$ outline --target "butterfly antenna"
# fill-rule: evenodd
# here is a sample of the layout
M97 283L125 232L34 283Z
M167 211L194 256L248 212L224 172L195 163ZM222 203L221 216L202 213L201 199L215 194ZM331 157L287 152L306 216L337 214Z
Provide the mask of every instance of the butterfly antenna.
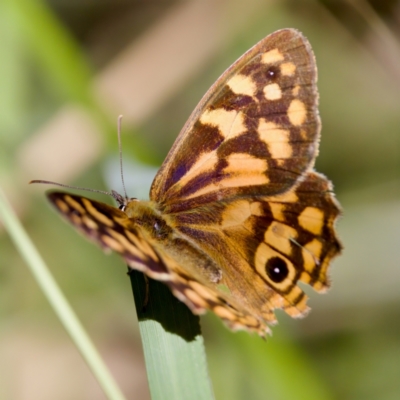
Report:
M103 194L109 196L110 196L116 200L120 207L122 206L126 206L128 202L129 198L121 196L119 193L113 190L110 192L94 189L75 186L63 184L56 182L44 180L31 180L28 184L33 184L37 183L42 184L46 184L53 185L66 188L91 192Z
M108 195L114 197L112 193L110 192L94 189L81 187L63 184L56 182L44 180L32 180L28 183L31 184L38 183L42 184L46 184L53 185L66 188L71 189L86 191L98 193Z
M118 118L118 137L119 151L120 165L120 169L122 184L124 192L124 197L117 192L113 190L110 192L94 189L80 187L63 184L56 182L44 180L31 180L28 184L32 184L36 183L53 185L66 188L79 190L93 192L107 195L113 197L119 204L121 209L126 206L129 201L126 191L124 180L123 171L122 157L121 134L121 128L122 114Z
M125 199L128 199L124 181L123 168L122 154L121 135L121 130L122 120L123 116L121 114L118 118L118 125L117 123L118 129L117 127L118 135L119 154L120 164L120 171L122 184L124 193Z

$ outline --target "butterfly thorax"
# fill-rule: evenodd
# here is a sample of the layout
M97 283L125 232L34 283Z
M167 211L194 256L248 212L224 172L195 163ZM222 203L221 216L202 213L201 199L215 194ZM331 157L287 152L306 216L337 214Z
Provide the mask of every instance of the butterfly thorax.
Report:
M151 201L140 201L136 199L131 199L126 206L124 211L129 218L138 226L141 228L153 238L160 240L168 239L172 233L172 230L156 207L156 203Z
M175 226L175 221L172 215L162 213L157 203L152 201L139 201L133 198L127 205L124 211L129 218L140 231L142 235L148 239L153 245L156 251L175 260L180 262L184 261L185 267L190 269L194 273L200 275L209 282L218 282L221 278L222 274L220 268L211 257L207 254L192 240L177 230Z

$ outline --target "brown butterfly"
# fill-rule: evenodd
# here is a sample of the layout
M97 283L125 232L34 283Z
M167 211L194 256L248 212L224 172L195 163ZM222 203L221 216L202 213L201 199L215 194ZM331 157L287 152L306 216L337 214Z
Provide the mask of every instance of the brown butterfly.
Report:
M341 246L336 236L334 225L340 211L329 181L312 169L318 151L320 128L318 112L317 73L314 56L309 43L301 33L293 29L284 29L267 36L230 66L205 95L184 126L152 184L149 201L141 201L111 192L119 204L119 209L87 198L62 192L51 192L48 197L62 215L86 236L104 248L119 252L130 267L167 284L175 296L183 302L197 315L210 309L232 329L244 329L264 336L269 331L268 324L276 323L275 308L281 308L294 318L307 313L307 297L298 284L299 280L322 292L329 286L327 271L331 260L340 252Z

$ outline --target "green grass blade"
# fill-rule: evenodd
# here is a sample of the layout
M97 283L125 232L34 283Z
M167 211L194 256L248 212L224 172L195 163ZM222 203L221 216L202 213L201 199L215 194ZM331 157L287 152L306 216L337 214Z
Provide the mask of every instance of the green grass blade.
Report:
M57 90L71 101L80 101L87 104L92 104L90 92L90 87L92 72L81 50L70 34L57 19L44 2L36 0L21 0L15 1L7 0L3 5L14 23L24 35L27 46L43 71L47 73L47 78Z
M203 338L200 331L199 317L192 314L188 308L174 297L167 286L160 282L149 280L149 302L143 309L143 303L146 296L146 286L143 274L132 270L130 274L144 351L147 373L152 400L168 399L181 400L205 400L214 399L211 383L208 373Z
M5 227L20 253L25 260L28 266L45 295L86 362L108 398L112 400L124 400L124 397L104 363L80 323L41 257L27 235L14 213L3 192L0 187L0 218L3 222Z

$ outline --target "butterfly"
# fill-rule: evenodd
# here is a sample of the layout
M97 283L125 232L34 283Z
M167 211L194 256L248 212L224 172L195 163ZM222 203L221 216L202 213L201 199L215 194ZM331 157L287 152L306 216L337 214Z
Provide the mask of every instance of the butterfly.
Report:
M119 204L118 208L88 198L57 191L48 193L49 200L63 216L87 237L105 249L119 253L130 267L168 285L174 295L196 314L211 310L233 330L242 329L265 336L276 321L275 310L282 309L293 318L303 316L308 310L307 297L299 285L302 281L321 293L329 287L328 268L333 258L340 253L341 245L335 233L335 223L340 213L340 207L334 196L331 183L322 175L313 170L320 140L320 121L318 111L317 73L314 55L307 39L296 29L282 29L264 38L229 67L208 91L188 119L152 183L149 201L141 201L111 192Z

